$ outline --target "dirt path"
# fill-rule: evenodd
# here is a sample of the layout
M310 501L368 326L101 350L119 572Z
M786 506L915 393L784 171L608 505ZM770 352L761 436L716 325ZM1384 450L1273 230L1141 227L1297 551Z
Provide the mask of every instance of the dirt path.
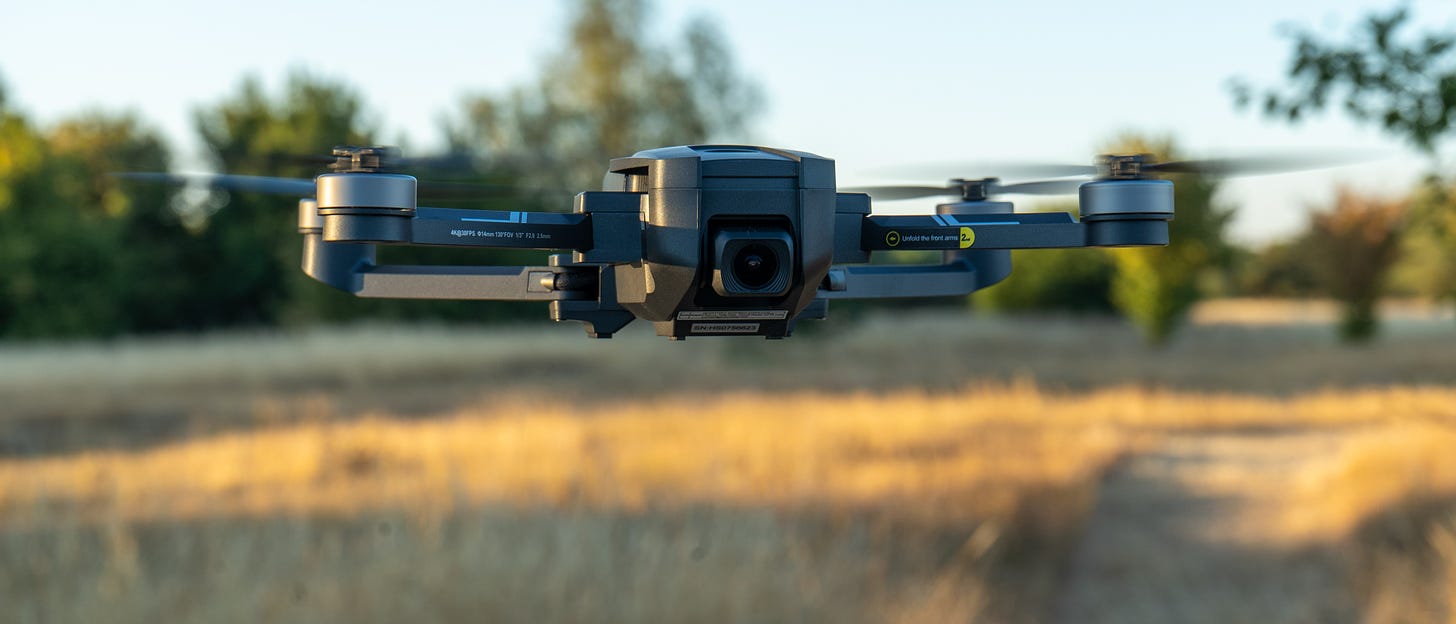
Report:
M1063 600L1055 609L1055 622L1336 622L1348 619L1353 611L1333 552L1282 531L1280 519L1295 504L1299 476L1334 455L1351 437L1347 431L1305 431L1174 435L1152 451L1128 458L1108 475L1101 487L1099 500L1072 563Z

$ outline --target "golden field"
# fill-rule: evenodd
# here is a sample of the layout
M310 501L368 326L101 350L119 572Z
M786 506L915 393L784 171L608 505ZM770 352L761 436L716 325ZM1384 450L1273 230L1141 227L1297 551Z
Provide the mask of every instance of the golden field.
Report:
M891 621L1453 621L1456 561L1456 325L1448 318L1402 317L1375 346L1335 346L1322 320L1275 314L1263 302L1254 314L1210 308L1168 349L1148 350L1121 324L1111 320L971 318L953 312L877 317L828 326L784 342L709 340L674 344L640 333L589 343L569 327L493 329L375 327L86 345L6 346L0 358L0 613L5 621Z

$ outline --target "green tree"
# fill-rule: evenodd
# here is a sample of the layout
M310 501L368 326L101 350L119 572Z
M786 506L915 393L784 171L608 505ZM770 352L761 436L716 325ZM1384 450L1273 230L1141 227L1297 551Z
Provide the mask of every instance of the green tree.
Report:
M106 274L114 284L105 291L106 307L114 307L122 329L129 332L165 330L187 325L178 312L192 296L192 287L182 253L190 235L176 212L171 209L172 189L159 185L126 183L107 174L128 170L163 170L167 165L169 150L156 130L145 125L135 115L94 112L61 122L48 133L53 182L60 203L91 219L104 220L107 241L113 245L101 251L108 255L105 271L91 277L92 286Z
M75 280L100 267L99 259L74 256L73 245L91 238L94 231L89 220L69 219L70 215L57 213L55 197L49 186L48 150L42 135L24 116L6 107L0 107L0 331L9 336L54 335L70 328L83 330L95 324L98 319L72 315L79 307L60 308L52 286L68 287L66 283L55 284L57 280ZM73 230L72 244L64 248L50 248L50 241L64 239L67 226Z
M1431 175L1416 191L1411 198L1409 223L1403 236L1401 253L1402 261L1396 268L1399 280L1410 290L1435 300L1456 303L1456 189L1451 184Z
M674 44L657 42L651 33L650 8L645 0L581 0L573 6L564 47L552 55L535 82L513 88L503 95L470 97L464 102L462 115L447 128L455 148L480 153L497 166L507 167L532 188L570 192L599 188L608 160L647 148L721 140L739 140L761 102L760 90L740 76L721 33L707 18L694 18Z
M1110 295L1116 267L1110 255L1099 249L1042 249L1012 251L1013 277L972 295L974 305L997 311L1054 311L1080 313L1109 313L1115 311ZM1046 207L1048 211L1077 213L1077 205L1073 204Z
M299 270L301 247L295 228L297 199L234 192L224 207L209 215L189 251L188 264L198 281L189 316L197 326L276 323L294 305L300 318L329 317L328 309L338 310L347 295L330 292L325 286L307 283ZM219 169L230 173L311 178L321 169L279 155L326 155L339 144L369 144L373 131L366 121L362 98L348 84L295 70L287 78L280 94L268 95L256 77L245 78L235 93L195 113L197 130Z
M1345 41L1331 41L1306 29L1292 29L1293 51L1287 69L1287 85L1259 90L1241 80L1232 83L1237 105L1246 106L1256 101L1266 115L1294 123L1335 103L1354 120L1379 125L1386 133L1403 140L1434 159L1441 143L1452 136L1456 99L1456 33L1448 31L1407 32L1411 14L1404 6L1368 14ZM1420 275L1412 279L1428 297L1456 302L1456 236L1456 202L1448 201L1452 182L1439 174L1431 176L1412 207L1409 231L1415 235L1406 242L1406 254Z
M1428 31L1408 40L1401 31L1411 17L1407 8L1399 7L1384 13L1370 13L1347 42L1330 42L1304 28L1290 31L1295 48L1287 70L1288 85L1259 92L1241 79L1231 85L1238 105L1259 101L1265 114L1296 122L1311 113L1324 110L1334 98L1348 115L1359 121L1376 123L1391 134L1406 140L1419 149L1431 154L1439 141L1452 131L1452 113L1456 106L1456 33Z
M1110 295L1115 266L1110 256L1101 250L1046 249L1013 251L1013 277L975 294L972 298L976 306L995 311L1051 311L1081 313L1109 313L1115 310Z
M1112 283L1112 300L1119 311L1136 325L1151 344L1162 345L1184 320L1188 311L1203 295L1205 285L1215 280L1219 271L1228 265L1232 253L1224 235L1234 209L1214 202L1219 183L1211 177L1193 175L1171 176L1175 184L1175 217L1169 228L1169 245L1165 247L1141 247L1109 250L1117 270ZM1148 153L1161 162L1180 158L1175 142L1169 137L1155 139L1129 134L1117 140L1108 151L1114 153Z
M233 193L225 206L208 216L190 256L199 280L193 315L199 325L302 323L373 318L487 320L541 318L541 304L482 302L360 299L313 281L300 271L301 241L295 231L297 199ZM325 155L339 144L370 144L375 133L369 123L363 98L346 83L296 71L288 77L280 94L267 94L256 78L245 79L233 95L197 113L199 131L222 172L310 178L322 169L296 156ZM471 250L380 246L379 261L397 264L543 264L545 253L502 250ZM537 208L518 199L431 201L445 207L488 208L517 210ZM464 164L451 174L455 182L486 181L499 185L502 176ZM431 171L409 171L427 178Z
M93 113L63 122L47 133L35 128L17 112L0 107L0 334L19 337L68 337L105 335L157 327L178 296L176 267L165 261L170 248L158 242L166 227L165 216L149 209L153 205L165 206L166 189L144 191L125 189L106 173L130 166L162 168L168 151L155 132L140 125L134 117Z
M1237 291L1244 296L1289 298L1316 297L1321 295L1320 285L1315 277L1315 267L1308 248L1306 234L1291 239L1274 242L1246 255L1239 263Z
M1314 276L1326 292L1342 303L1342 314L1338 333L1345 342L1363 342L1373 337L1378 329L1376 306L1385 286L1387 277L1399 253L1400 235L1405 222L1406 202L1383 200L1359 195L1347 189L1341 189L1331 210L1314 214L1305 247L1309 250Z

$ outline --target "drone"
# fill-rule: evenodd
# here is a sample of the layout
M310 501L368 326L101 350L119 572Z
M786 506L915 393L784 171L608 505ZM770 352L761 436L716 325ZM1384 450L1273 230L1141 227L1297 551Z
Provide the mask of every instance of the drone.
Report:
M335 147L330 171L311 180L230 175L207 176L208 183L219 188L298 195L298 231L303 237L302 271L319 282L363 298L547 301L551 320L581 322L591 338L609 338L637 318L652 323L658 335L674 340L704 336L789 337L799 321L825 319L832 300L962 296L998 283L1011 275L1011 249L1165 246L1174 212L1174 183L1153 176L1168 173L1236 174L1277 169L1280 164L1253 159L1156 162L1149 155L1107 155L1088 166L1051 167L1052 179L1004 184L998 178L952 179L948 185L836 188L835 161L806 152L745 145L693 145L651 149L611 160L600 190L577 193L570 213L437 208L416 205L421 183L392 166L400 161L394 147ZM375 258L380 244L554 250L545 266L380 265ZM1001 194L1055 195L1077 193L1080 218L1066 212L1016 213L1011 202L993 200ZM873 215L870 201L938 197L952 198L926 215ZM940 250L939 264L869 264L872 254ZM133 173L122 177L177 183L182 179L171 174Z

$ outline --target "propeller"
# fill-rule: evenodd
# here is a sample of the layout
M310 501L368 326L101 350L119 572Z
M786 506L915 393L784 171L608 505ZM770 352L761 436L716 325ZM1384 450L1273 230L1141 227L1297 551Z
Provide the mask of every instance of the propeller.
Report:
M440 157L402 158L399 148L390 146L343 146L333 147L331 156L309 156L274 153L263 155L267 159L280 159L301 164L326 165L335 172L358 173L372 173L393 172L404 166L448 163L458 167L469 163L469 155L454 153ZM109 174L122 179L178 185L198 184L221 190L305 197L312 197L316 192L315 180L311 179L231 174L179 174L159 172L122 172ZM417 193L420 197L438 199L511 195L518 193L519 189L511 186L456 182L419 181L417 185Z
M230 174L184 174L157 172L120 172L108 174L119 179L168 184L180 186L196 184L227 191L305 197L312 197L316 193L315 181L310 179ZM420 181L416 190L420 197L440 199L469 197L486 195L497 196L510 195L519 191L511 186L468 183Z
M476 166L475 158L466 152L451 152L443 154L420 156L402 156L397 148L374 148L380 151L376 166L379 171L398 172L402 170L438 172L472 172ZM351 155L338 153L338 149L360 149L347 146L340 146L333 155L311 154L302 154L286 152L270 152L242 158L240 162L269 167L288 165L322 168L333 168L340 165L340 157Z
M1352 164L1370 159L1351 155L1328 154L1318 156L1312 155L1254 156L1172 161L1142 165L1142 170L1157 173L1182 173L1215 176L1245 176L1275 174Z
M991 196L1007 194L1040 195L1059 195L1076 193L1078 189L1087 180L1077 179L1045 180L1004 184L993 178L977 180L956 179L946 186L917 186L909 185L856 187L840 188L840 192L866 193L879 200L887 201L942 196L960 197L968 201L980 200Z
M1003 163L961 163L918 165L894 169L895 174L922 177L951 177L969 171L995 171L1003 175L1052 178L1087 177L1137 178L1149 173L1166 174L1194 174L1220 177L1263 175L1333 167L1372 160L1379 156L1368 151L1336 150L1304 150L1262 155L1225 157L1157 162L1148 154L1099 156L1096 163L1087 165L1019 162Z
M222 190L306 197L315 194L315 186L313 180L275 177L219 174L179 174L156 172L121 172L108 174L119 179L159 183L180 186L198 184Z

